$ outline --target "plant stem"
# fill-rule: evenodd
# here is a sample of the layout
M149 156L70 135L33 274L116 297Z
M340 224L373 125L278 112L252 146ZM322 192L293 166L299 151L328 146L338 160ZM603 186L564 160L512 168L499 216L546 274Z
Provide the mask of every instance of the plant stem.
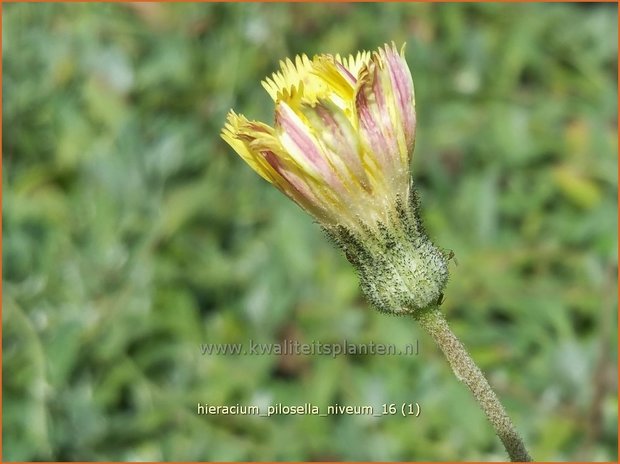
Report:
M415 317L426 331L430 334L446 356L451 367L457 378L467 385L480 405L503 444L512 462L531 462L532 460L515 428L502 405L483 374L472 359L463 345L452 331L440 310L435 307L418 313Z

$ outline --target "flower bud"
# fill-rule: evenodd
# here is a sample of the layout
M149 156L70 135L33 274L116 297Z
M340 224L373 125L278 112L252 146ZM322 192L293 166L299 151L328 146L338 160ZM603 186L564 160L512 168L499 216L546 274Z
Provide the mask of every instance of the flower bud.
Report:
M317 219L327 233L344 251L348 259L358 269L364 294L379 310L396 314L410 313L439 303L448 277L447 255L430 242L420 223L417 200L411 183L409 166L414 148L416 120L413 82L403 54L392 43L372 53L362 52L347 58L321 54L311 60L305 55L281 62L281 70L262 82L275 104L275 123L273 127L230 112L222 136L253 169Z

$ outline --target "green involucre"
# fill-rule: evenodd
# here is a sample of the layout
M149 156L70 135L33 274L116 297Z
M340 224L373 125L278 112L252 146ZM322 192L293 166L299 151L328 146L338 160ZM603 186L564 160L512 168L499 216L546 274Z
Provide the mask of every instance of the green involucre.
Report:
M397 314L411 314L440 303L449 277L448 266L449 254L434 245L428 237L420 220L418 199L412 185L407 202L397 200L395 207L395 214L390 216L389 224L379 223L376 228L372 228L365 223L362 228L365 233L360 233L343 226L324 227L325 232L344 252L347 258L358 272L363 293L373 306L382 312Z

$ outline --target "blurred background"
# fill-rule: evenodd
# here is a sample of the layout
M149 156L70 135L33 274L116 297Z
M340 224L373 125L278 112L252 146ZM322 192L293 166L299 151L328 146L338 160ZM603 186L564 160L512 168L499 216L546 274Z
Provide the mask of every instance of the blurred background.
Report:
M424 220L434 242L457 255L443 306L451 325L485 371L537 460L617 460L617 410L617 42L617 5L539 4L12 4L3 6L3 459L13 460L503 460L506 454L467 389L455 379L443 356L412 319L384 316L369 308L361 296L355 272L306 214L255 174L218 136L229 108L271 123L274 109L259 81L277 68L279 59L299 53L349 53L405 40L417 93L418 133L412 171L422 199ZM202 356L200 343L246 343L250 340L408 344L419 339L419 356ZM420 402L421 417L198 416L197 404L316 404L373 405Z

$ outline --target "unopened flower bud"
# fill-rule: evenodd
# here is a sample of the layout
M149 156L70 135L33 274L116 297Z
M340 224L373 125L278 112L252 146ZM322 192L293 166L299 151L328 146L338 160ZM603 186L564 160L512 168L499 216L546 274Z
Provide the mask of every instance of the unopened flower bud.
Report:
M414 147L416 122L414 91L411 75L403 55L392 43L372 53L362 52L347 58L321 54L311 60L305 55L281 63L281 70L265 80L263 85L275 102L275 123L273 127L230 112L222 136L251 167L318 220L328 235L340 246L359 273L364 294L379 310L396 314L412 313L439 303L448 278L447 255L429 240L420 222L417 198L412 185L409 167Z

